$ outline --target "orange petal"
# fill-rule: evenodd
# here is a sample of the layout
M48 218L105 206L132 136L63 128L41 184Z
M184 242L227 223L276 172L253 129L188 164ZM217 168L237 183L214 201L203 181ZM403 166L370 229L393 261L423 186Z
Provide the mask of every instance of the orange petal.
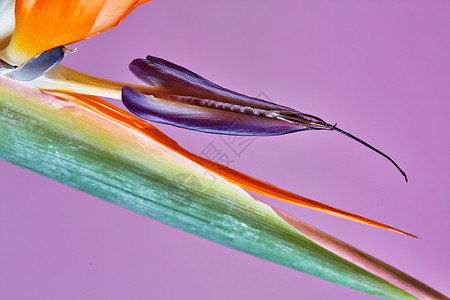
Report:
M129 14L138 6L150 1L152 0L107 0L102 10L96 20L91 30L87 36L90 37L110 29L117 25Z
M16 25L13 36L9 45L6 49L4 55L9 62L20 65L42 52L57 46L67 45L87 38L116 26L137 6L151 0L17 0L15 9Z
M17 0L15 10L16 22L16 26L10 43L6 50L6 57L10 63L21 64L27 61L37 55L51 48L67 44L84 39L89 33L96 19L103 7L106 0Z
M351 213L335 208L313 200L300 196L296 194L277 187L271 184L252 177L240 172L225 166L206 159L190 152L178 145L179 144L172 140L165 146L169 146L173 150L196 162L205 168L215 173L246 190L250 191L286 202L309 208L347 219L396 232L409 236L417 238L418 237L403 231L370 219ZM160 142L170 138L165 136Z
M80 95L70 95L70 100L102 115L105 117L141 132L150 138L172 150L197 163L203 167L237 185L244 189L287 202L313 209L347 219L397 232L408 236L417 237L413 235L387 225L353 214L332 207L287 191L265 182L252 177L220 164L214 162L192 153L183 148L179 144L152 125L109 103L97 97ZM60 93L50 92L60 97L65 95Z

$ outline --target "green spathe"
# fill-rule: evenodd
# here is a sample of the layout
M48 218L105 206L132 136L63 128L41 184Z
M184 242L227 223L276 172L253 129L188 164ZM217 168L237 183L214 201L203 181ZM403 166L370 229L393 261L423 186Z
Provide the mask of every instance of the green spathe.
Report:
M0 76L0 158L4 159L143 215L216 242L307 273L327 280L387 299L418 299L410 294L314 242L292 226L269 206L252 198L240 188L216 176L212 176L193 162L175 153L135 130L114 122L68 101L61 100L38 90L10 80Z

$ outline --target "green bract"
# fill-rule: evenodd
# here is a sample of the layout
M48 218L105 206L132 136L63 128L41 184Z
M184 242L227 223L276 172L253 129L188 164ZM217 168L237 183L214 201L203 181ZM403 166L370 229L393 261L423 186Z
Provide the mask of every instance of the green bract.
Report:
M418 299L406 290L421 298L430 297L445 297L398 271L305 224L293 219L288 223L289 217L254 199L240 188L217 176L213 178L202 167L159 144L138 131L107 118L74 102L60 99L36 89L0 76L0 158L4 159L143 215L216 242L345 286L388 299ZM376 265L379 270L364 269L341 256L352 256L364 258ZM396 278L398 287L379 277ZM328 249L322 246L328 243Z

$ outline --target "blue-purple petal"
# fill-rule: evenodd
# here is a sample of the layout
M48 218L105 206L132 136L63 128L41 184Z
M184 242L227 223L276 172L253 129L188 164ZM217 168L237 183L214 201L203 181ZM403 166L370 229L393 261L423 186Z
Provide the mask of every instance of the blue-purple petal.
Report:
M124 87L122 91L122 98L125 105L132 113L145 120L172 125L188 129L211 133L237 135L270 136L311 129L322 130L333 130L350 137L388 159L400 171L407 182L407 177L404 171L387 155L360 139L328 123L317 117L303 113L291 108L241 94L222 87L185 68L160 58L147 55L147 59L136 59L130 63L130 69L134 75L149 85L149 89L143 94L129 87Z
M263 109L282 110L292 110L291 108L266 101L256 98L247 96L222 87L185 68L163 59L148 55L146 59L136 59L131 62L129 66L132 73L138 78L160 92L214 100L222 102L231 103L241 105L246 105Z
M122 99L124 104L131 113L147 121L167 124L198 131L220 134L237 135L267 136L284 134L296 131L306 130L310 128L275 119L223 110L190 104L183 103L171 100L162 99L140 93L132 88L125 86L122 91Z

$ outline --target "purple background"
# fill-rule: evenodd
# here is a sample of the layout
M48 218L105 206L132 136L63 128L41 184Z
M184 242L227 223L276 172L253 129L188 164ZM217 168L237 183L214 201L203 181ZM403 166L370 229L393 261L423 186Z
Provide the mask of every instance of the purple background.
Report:
M134 58L152 54L183 65L226 87L254 96L263 92L275 101L321 117L364 139L392 156L409 175L410 181L407 185L400 174L386 160L346 137L330 132L312 132L258 139L239 157L233 156L218 137L165 126L158 126L194 153L200 153L211 141L226 150L234 161L230 166L300 194L400 228L421 236L417 240L276 201L270 203L319 228L393 265L446 294L450 294L449 190L450 36L449 1L267 1L155 0L135 10L119 27L78 45L78 52L65 59L66 64L88 73L113 79L137 82L127 71L127 64ZM0 205L0 299L201 299L375 299L369 296L210 242L138 215L8 163L0 161L1 198Z

